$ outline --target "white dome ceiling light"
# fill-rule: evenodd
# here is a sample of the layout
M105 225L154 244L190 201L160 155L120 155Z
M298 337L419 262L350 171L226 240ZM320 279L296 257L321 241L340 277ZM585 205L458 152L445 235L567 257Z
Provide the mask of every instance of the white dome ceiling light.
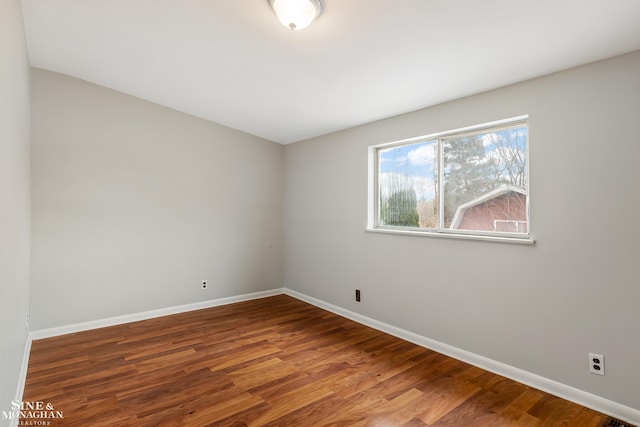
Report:
M284 26L292 30L300 30L307 27L322 13L323 7L322 0L268 0L271 6L279 20Z

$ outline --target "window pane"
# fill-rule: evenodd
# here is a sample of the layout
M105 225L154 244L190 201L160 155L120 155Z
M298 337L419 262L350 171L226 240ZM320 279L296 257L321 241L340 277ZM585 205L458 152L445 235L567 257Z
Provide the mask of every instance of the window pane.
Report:
M463 230L518 233L527 233L527 168L526 159L527 127L521 126L501 129L443 139L444 203L444 228Z
M378 150L378 167L379 225L427 228L434 229L437 225L438 195L437 182L438 146L437 141L427 141L412 144Z

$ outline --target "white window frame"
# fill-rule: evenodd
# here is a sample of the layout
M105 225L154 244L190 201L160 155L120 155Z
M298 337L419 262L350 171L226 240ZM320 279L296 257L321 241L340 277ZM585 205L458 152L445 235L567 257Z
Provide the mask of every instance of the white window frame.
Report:
M373 232L406 235L490 241L526 244L534 244L535 240L531 231L530 198L530 174L529 153L530 141L529 132L528 115L524 115L491 122L392 142L375 145L368 147L368 205L367 232ZM442 215L438 211L438 226L434 229L381 225L379 219L380 205L378 185L379 167L379 150L429 141L437 141L438 147L438 181L440 187L444 182L444 156L442 147L443 139L460 136L465 134L504 129L523 125L527 126L527 139L525 155L526 163L526 194L527 233L494 232L490 231L462 230L444 228ZM444 191L441 187L439 206L443 206Z

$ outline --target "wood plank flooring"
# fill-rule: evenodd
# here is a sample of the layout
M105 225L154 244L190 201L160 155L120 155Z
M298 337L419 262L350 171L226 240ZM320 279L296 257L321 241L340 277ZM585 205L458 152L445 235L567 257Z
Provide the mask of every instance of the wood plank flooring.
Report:
M23 402L40 401L52 404L65 417L51 420L51 425L80 426L347 426L576 426L583 427L616 425L607 416L356 323L287 296L278 296L35 341L32 345Z

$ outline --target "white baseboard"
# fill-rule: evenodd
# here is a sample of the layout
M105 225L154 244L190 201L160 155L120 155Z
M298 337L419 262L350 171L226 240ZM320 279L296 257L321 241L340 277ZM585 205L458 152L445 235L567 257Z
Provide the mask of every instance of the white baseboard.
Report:
M52 337L72 333L112 326L169 315L176 314L223 305L263 298L283 294L283 289L276 289L211 300L143 312L85 322L40 330L35 330L30 332L30 339L34 340Z
M30 336L27 337L25 344L21 367L19 375L17 387L15 396L15 400L20 401L22 400L24 389L25 388L30 352L32 340ZM10 427L17 427L19 420L16 418L10 420Z
M421 346L435 351L521 383L608 415L625 422L640 426L640 410L629 407L607 399L523 370L485 357L414 333L359 314L290 289L285 288L284 293L290 296L341 316Z

